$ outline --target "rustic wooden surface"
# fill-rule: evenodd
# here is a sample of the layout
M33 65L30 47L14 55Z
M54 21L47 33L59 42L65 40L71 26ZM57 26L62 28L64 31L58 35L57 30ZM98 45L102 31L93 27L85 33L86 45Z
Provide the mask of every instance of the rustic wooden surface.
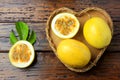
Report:
M0 0L0 80L120 80L120 1L118 0ZM104 54L99 61L96 66L91 69L90 71L83 73L76 73L69 70L59 61L50 48L46 38L45 32L46 22L50 14L56 9L63 7L67 7L76 11L80 11L84 9L85 8L90 7L94 6L102 8L106 10L111 16L114 23L114 33L112 41L110 45L104 53ZM12 66L9 61L8 56L8 52L11 46L9 42L9 34L12 28L13 30L15 26L15 22L20 21L20 20L25 22L29 24L30 28L34 29L37 34L37 40L34 46L36 51L36 57L33 64L29 67L25 69L19 69Z

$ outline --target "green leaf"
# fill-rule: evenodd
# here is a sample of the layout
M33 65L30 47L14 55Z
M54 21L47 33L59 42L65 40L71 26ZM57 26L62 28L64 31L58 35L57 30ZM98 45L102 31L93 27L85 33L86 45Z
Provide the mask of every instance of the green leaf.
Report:
M36 34L33 30L31 31L31 29L29 32L29 36L27 40L32 44L36 41Z
M30 30L27 24L21 21L17 22L16 23L16 28L18 35L19 39L17 39L17 37L15 35L13 29L12 32L10 34L10 40L11 44L15 44L18 40L24 40L28 41L32 44L35 43L36 39L36 33L32 30Z
M16 22L16 29L18 33L20 40L26 40L28 36L29 29L27 24L21 21L20 22Z
M10 42L11 44L15 44L18 40L15 35L13 29L10 34Z

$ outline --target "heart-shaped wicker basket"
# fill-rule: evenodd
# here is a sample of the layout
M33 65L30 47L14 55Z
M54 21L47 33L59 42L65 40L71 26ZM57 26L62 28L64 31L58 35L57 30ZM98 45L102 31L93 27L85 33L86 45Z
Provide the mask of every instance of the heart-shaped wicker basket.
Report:
M51 22L54 17L55 16L60 13L65 12L71 13L75 15L78 19L80 23L80 28L78 32L73 38L74 39L78 40L82 42L87 45L91 52L92 56L91 60L85 67L81 68L73 68L65 64L64 65L69 69L76 72L85 72L89 70L94 66L95 66L98 61L103 54L107 47L100 49L95 48L88 44L86 40L84 39L83 32L83 27L85 22L92 17L100 17L106 21L109 26L109 27L111 31L112 36L113 34L113 23L108 13L104 10L100 8L94 7L87 8L79 12L76 12L68 8L63 7L63 8L58 9L53 12L49 18L47 22L46 33L47 38L50 46L54 52L57 57L56 49L58 45L63 39L60 38L55 35L51 29Z

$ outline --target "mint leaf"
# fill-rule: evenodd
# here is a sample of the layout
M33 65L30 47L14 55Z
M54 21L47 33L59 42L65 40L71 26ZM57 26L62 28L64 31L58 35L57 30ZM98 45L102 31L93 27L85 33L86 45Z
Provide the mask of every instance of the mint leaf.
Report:
M36 41L36 33L32 30L29 31L29 36L27 40L32 44Z
M10 34L10 42L11 44L15 44L18 40L15 35L13 29Z
M18 33L20 40L26 40L28 36L29 29L27 24L21 21L20 22L16 22L16 29Z

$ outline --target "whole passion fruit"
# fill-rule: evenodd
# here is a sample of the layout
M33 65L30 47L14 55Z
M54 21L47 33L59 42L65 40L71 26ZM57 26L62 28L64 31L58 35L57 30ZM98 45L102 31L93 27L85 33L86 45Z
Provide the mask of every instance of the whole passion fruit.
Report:
M79 41L72 39L66 39L62 41L61 41L57 48L57 55L58 57L64 64L74 68L81 68L87 65L89 62L91 58L91 54L89 49L86 45Z
M92 46L96 48L103 48L109 45L111 41L112 36L111 33L110 29L106 21L105 22L102 18L96 17L92 17L91 19L87 20L84 26L83 31L84 36L87 42Z

